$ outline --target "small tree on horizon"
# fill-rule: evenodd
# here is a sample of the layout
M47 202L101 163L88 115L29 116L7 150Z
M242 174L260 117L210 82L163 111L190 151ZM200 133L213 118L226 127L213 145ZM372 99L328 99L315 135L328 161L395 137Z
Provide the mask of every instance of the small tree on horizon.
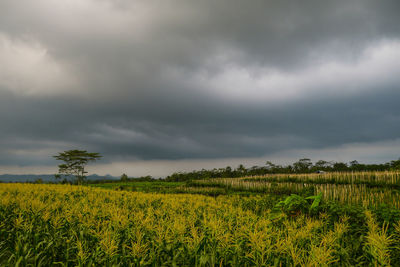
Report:
M127 182L129 178L128 177L125 173L123 173L120 178L120 181L123 182Z
M90 153L85 150L69 150L60 153L53 157L65 163L58 165L59 171L58 169L58 174L55 175L56 178L61 178L61 175L68 175L66 176L72 175L74 176L78 184L81 184L86 178L85 174L87 173L85 170L85 166L90 162L96 161L102 157L99 153Z

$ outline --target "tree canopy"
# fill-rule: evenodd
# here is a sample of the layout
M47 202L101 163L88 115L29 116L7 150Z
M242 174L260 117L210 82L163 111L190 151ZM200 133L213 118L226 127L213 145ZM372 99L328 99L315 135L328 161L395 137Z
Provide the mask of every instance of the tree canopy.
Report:
M236 168L234 169L229 166L225 168L215 168L211 170L201 169L203 170L188 172L176 172L166 177L166 181L182 181L211 178L227 178L232 177L255 176L270 174L284 173L285 174L298 173L327 172L365 171L375 171L396 170L400 170L400 159L381 164L362 164L355 160L351 161L348 163L319 160L314 164L309 158L302 158L290 165L281 165L275 164L267 160L264 166L254 166L250 168L245 168L242 163Z
M56 158L56 159L65 162L57 166L59 167L58 174L56 174L56 178L61 178L61 175L74 176L78 184L81 184L86 178L85 173L86 175L85 166L89 163L98 160L102 157L99 153L90 153L85 150L69 150L60 153L52 157Z

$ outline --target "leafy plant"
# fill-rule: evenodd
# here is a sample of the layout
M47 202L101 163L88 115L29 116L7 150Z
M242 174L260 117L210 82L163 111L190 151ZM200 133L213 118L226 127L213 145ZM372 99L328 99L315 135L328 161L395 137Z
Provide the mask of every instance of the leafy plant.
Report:
M294 194L291 195L282 201L278 202L278 204L274 207L274 211L280 211L290 216L296 216L300 214L301 213L315 213L317 210L321 202L322 198L322 193L319 193L318 195L306 197L301 196Z
M317 194L319 195L311 196L307 197L306 200L312 200L312 203L310 207L309 208L309 212L312 213L316 212L318 208L319 207L322 200L322 193Z

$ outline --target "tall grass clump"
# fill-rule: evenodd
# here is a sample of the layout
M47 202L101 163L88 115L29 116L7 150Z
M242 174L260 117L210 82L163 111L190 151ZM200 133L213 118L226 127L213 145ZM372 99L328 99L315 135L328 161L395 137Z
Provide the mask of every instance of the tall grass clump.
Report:
M390 252L391 246L394 240L392 236L387 234L388 225L384 223L381 228L379 227L370 211L366 211L365 213L367 221L368 229L368 233L366 237L366 249L372 258L372 261L375 266L390 266Z

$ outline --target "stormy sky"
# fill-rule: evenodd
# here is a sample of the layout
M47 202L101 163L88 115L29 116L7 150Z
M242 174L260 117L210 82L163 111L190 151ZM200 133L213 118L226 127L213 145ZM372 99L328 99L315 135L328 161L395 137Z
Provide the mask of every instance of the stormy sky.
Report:
M248 166L261 165L267 160L280 163L289 163L302 158L348 161L354 159L364 162L383 162L400 158L400 2L396 0L337 0L333 1L307 0L303 1L175 0L0 0L0 173L54 173L57 163L51 156L63 150L80 149L101 153L105 158L90 171L100 174L166 175L173 171L232 166L242 163Z

